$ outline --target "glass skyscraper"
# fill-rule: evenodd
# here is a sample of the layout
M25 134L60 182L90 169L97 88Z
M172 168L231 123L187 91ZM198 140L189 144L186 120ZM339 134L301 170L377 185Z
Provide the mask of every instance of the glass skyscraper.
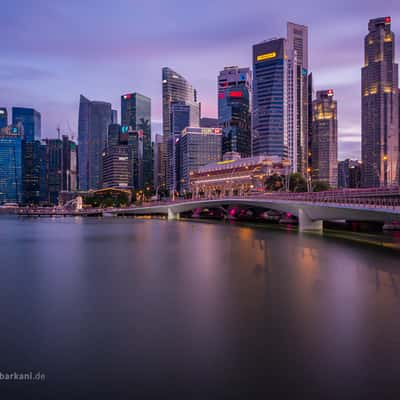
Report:
M41 114L37 111L31 108L12 107L12 122L14 126L19 122L23 124L24 128L24 138L26 142L30 142L41 139Z
M102 186L102 155L107 143L107 138L108 128L111 123L112 117L112 111L110 103L89 100L81 94L80 99L78 129L78 140L79 186L80 190L100 189Z
M251 85L251 72L249 68L241 68L234 66L232 67L226 67L219 73L218 80L218 124L223 132L223 136L222 153L231 152L237 152L243 157L251 157L251 120L250 107Z
M287 100L287 41L283 38L262 42L253 46L253 119L252 123L253 131L253 155L278 156L285 159L288 159L288 136L287 117L288 113Z
M166 67L162 68L162 86L163 108L163 134L166 145L166 159L165 163L166 179L166 188L171 191L176 189L175 184L176 169L175 168L175 138L174 133L171 128L171 111L172 103L177 102L184 102L189 105L198 110L198 112L192 114L195 116L189 125L194 127L199 127L200 121L200 108L197 102L197 95L196 91L185 78L171 69Z
M338 134L337 111L337 102L333 98L333 89L318 91L316 100L313 101L313 127L311 151L312 151L312 160L311 171L313 179L326 182L333 188L337 188L338 172Z
M134 131L138 132L138 140L140 140L143 147L143 154L139 157L134 157L134 159L139 159L142 165L138 165L141 172L140 177L136 177L134 178L136 182L135 189L142 189L146 186L153 186L153 164L152 155L151 132L151 100L150 98L138 93L130 93L121 96L121 126L129 127Z
M0 131L0 204L5 203L20 203L22 200L22 132L15 127L5 128Z
M362 70L362 153L363 187L376 187L399 183L399 119L398 66L395 62L395 37L391 29L391 17L383 17L370 20L368 27L369 31L364 40L365 52L364 66Z

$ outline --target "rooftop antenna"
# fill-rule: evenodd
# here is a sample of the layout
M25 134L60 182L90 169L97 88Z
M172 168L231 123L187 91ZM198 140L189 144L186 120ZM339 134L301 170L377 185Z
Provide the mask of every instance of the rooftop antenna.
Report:
M58 125L56 131L57 129L57 136L59 140L60 138L60 125Z

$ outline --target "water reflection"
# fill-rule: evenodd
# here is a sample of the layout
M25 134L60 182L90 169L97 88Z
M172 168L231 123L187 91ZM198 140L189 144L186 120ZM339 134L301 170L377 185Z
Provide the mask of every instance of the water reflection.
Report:
M48 385L81 385L82 391L107 387L114 396L128 391L132 396L157 390L191 397L193 391L203 399L220 391L224 397L239 393L284 393L339 392L361 396L377 388L397 387L400 346L399 255L387 250L290 232L188 222L121 219L43 219L39 220L2 218L0 222L1 294L0 312L7 324L0 332L0 369L41 370L53 378ZM91 378L83 379L78 370L85 370Z

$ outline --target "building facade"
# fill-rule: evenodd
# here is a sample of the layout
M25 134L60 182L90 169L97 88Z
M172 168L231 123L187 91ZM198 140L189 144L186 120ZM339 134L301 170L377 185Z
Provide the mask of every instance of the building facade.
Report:
M338 188L361 188L362 163L358 160L354 160L346 159L346 160L338 162Z
M253 98L252 107L253 155L276 156L287 159L289 154L288 149L289 145L288 138L288 119L287 82L288 72L287 41L283 38L262 42L253 46Z
M264 192L265 188L265 181L268 176L276 174L286 177L290 169L290 164L288 160L283 160L276 156L269 157L261 156L254 156L256 157L233 159L228 159L208 164L199 168L189 176L192 195L197 198L202 197L210 198L237 195L245 195L250 192Z
M236 66L226 67L219 73L218 80L218 125L222 130L223 134L222 153L231 152L237 152L243 157L249 157L251 154L251 111L250 107L251 91L251 84L252 80L250 68L240 68Z
M24 140L27 142L31 142L41 139L41 114L34 109L30 108L12 107L12 121L13 125L17 125L18 123L22 123L24 127Z
M312 153L312 162L311 171L313 180L322 181L326 182L333 188L337 188L338 172L338 134L337 111L337 102L333 98L334 94L332 89L317 92L316 100L313 101L313 114Z
M180 156L179 165L179 187L181 192L190 191L190 174L197 170L198 168L207 164L221 160L222 148L222 130L219 128L186 127L184 130L179 140L178 139Z
M18 127L16 126L4 127L0 129L0 204L9 203L21 203L22 199L22 192L23 188L22 183L22 164L23 160L22 155L23 129L21 125Z
M154 148L154 187L157 193L162 189L166 187L166 183L165 162L166 158L165 155L166 151L165 150L165 142L163 139L163 135L157 133L155 137Z
M8 126L8 115L7 108L0 108L0 129L4 128Z
M153 186L153 170L152 151L151 128L151 99L139 93L129 93L121 96L121 126L128 126L130 131L134 131L138 132L143 145L143 154L140 155L140 159L143 165L141 166L142 172L141 179L137 178L137 184L136 189L142 189L146 186Z
M99 189L102 185L102 154L107 142L108 127L111 123L111 119L112 111L110 103L89 100L85 97L81 95L80 99L78 129L78 141L79 185L80 190L86 191Z
M177 102L185 102L186 104L198 109L197 113L198 117L197 121L192 121L190 125L194 127L199 127L200 121L200 107L197 101L197 92L185 78L168 67L164 67L162 70L162 88L163 110L163 134L165 143L166 153L165 167L166 171L166 189L170 191L176 190L175 183L176 170L175 163L175 137L171 127L171 111L172 103Z
M210 128L217 127L218 125L218 118L205 117L201 117L203 118L200 118L200 127Z
M308 164L308 127L309 123L308 116L308 105L309 101L308 92L308 71L309 67L308 52L308 27L290 22L287 22L287 38L289 63L288 96L288 101L289 113L288 120L293 124L288 124L289 148L291 161L293 166L293 171L305 175Z
M363 187L376 187L399 183L399 114L398 73L398 66L395 62L395 37L391 29L391 17L371 19L368 26L369 31L365 38L364 45L365 53L362 71L362 154L363 170Z

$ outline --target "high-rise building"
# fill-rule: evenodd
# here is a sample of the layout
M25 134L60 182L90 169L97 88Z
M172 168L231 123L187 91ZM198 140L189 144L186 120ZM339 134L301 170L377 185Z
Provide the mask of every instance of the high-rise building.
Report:
M136 188L142 189L144 186L153 184L152 146L151 143L151 99L138 93L130 93L121 96L121 125L130 127L130 130L138 132L138 139L142 141L143 149L143 153L140 157L141 163L142 177L137 182Z
M63 155L62 166L62 191L74 192L78 189L77 170L77 146L75 142L69 139L68 135L62 135L62 151Z
M253 109L252 118L253 142L253 155L278 156L284 159L288 159L288 112L287 89L288 71L287 42L285 38L280 38L262 42L253 46L253 100L252 105Z
M308 157L308 132L309 128L308 113L308 104L309 100L308 91L308 27L290 22L287 22L287 34L288 54L289 60L288 64L289 68L288 91L288 99L289 113L288 120L295 125L288 125L289 147L290 157L293 167L293 171L303 174L307 171Z
M204 117L203 116L200 120L200 127L211 128L218 126L218 118Z
M354 160L346 159L346 160L338 162L338 188L361 188L361 168L362 164L358 160Z
M251 72L249 68L240 68L236 66L226 67L219 73L218 80L218 126L222 129L223 135L222 152L237 152L243 157L250 157L251 153L251 114L250 107L251 85Z
M198 108L197 118L191 122L191 125L195 127L199 127L200 119L200 107L197 101L197 95L196 91L185 78L168 67L164 67L162 70L162 86L163 108L163 133L166 150L166 159L165 163L166 169L166 186L167 190L172 191L176 189L175 184L176 169L175 162L175 137L171 127L171 111L172 103L177 102L184 102L194 108Z
M78 128L78 138L79 186L80 190L100 189L102 185L102 154L107 142L108 127L111 123L111 119L112 111L110 103L95 101L91 101L81 95L80 100Z
M311 165L312 179L320 181L324 181L334 188L337 187L338 173L338 136L337 113L337 101L333 99L333 89L317 92L316 100L313 101L313 114L312 153L312 167Z
M41 188L43 176L42 173L42 166L43 158L42 145L39 140L28 141L24 139L22 144L23 164L22 169L23 173L22 177L23 185L23 203L28 205L31 204L39 204L41 201Z
M63 143L61 139L45 139L44 141L46 145L47 183L47 202L51 204L58 204L59 193L62 191L63 182Z
M363 175L363 187L375 187L393 184L398 184L399 166L399 121L398 66L395 62L395 37L391 29L391 17L383 17L370 20L368 27L369 31L365 38L364 45L365 51L364 66L362 70L362 151Z
M7 108L0 108L0 129L4 128L8 126L8 117Z
M165 188L166 181L165 178L165 142L163 139L163 135L156 134L155 138L154 147L154 189L158 192L163 188Z
M307 104L308 110L308 116L307 149L307 171L306 169L307 175L307 180L309 180L311 171L312 159L312 130L313 110L313 106L312 102L313 98L313 77L311 72L308 76L308 106Z
M0 204L5 203L20 203L22 200L22 151L23 129L22 125L16 126L7 126L0 129Z
M41 140L41 114L37 111L31 108L12 107L12 122L14 126L19 122L23 124L24 128L24 138L26 142L32 142L35 140Z
M187 127L184 130L179 140L180 165L179 182L179 187L181 192L188 191L190 190L190 173L195 171L200 167L213 162L221 160L222 144L222 129L218 128Z
M125 128L123 133L120 125L114 124L109 126L108 143L107 147L103 153L103 188L132 188L133 182L132 170L133 166L132 157L133 153L128 143L129 141L129 134Z
M118 111L114 109L112 109L111 118L111 123L114 124L118 124Z

